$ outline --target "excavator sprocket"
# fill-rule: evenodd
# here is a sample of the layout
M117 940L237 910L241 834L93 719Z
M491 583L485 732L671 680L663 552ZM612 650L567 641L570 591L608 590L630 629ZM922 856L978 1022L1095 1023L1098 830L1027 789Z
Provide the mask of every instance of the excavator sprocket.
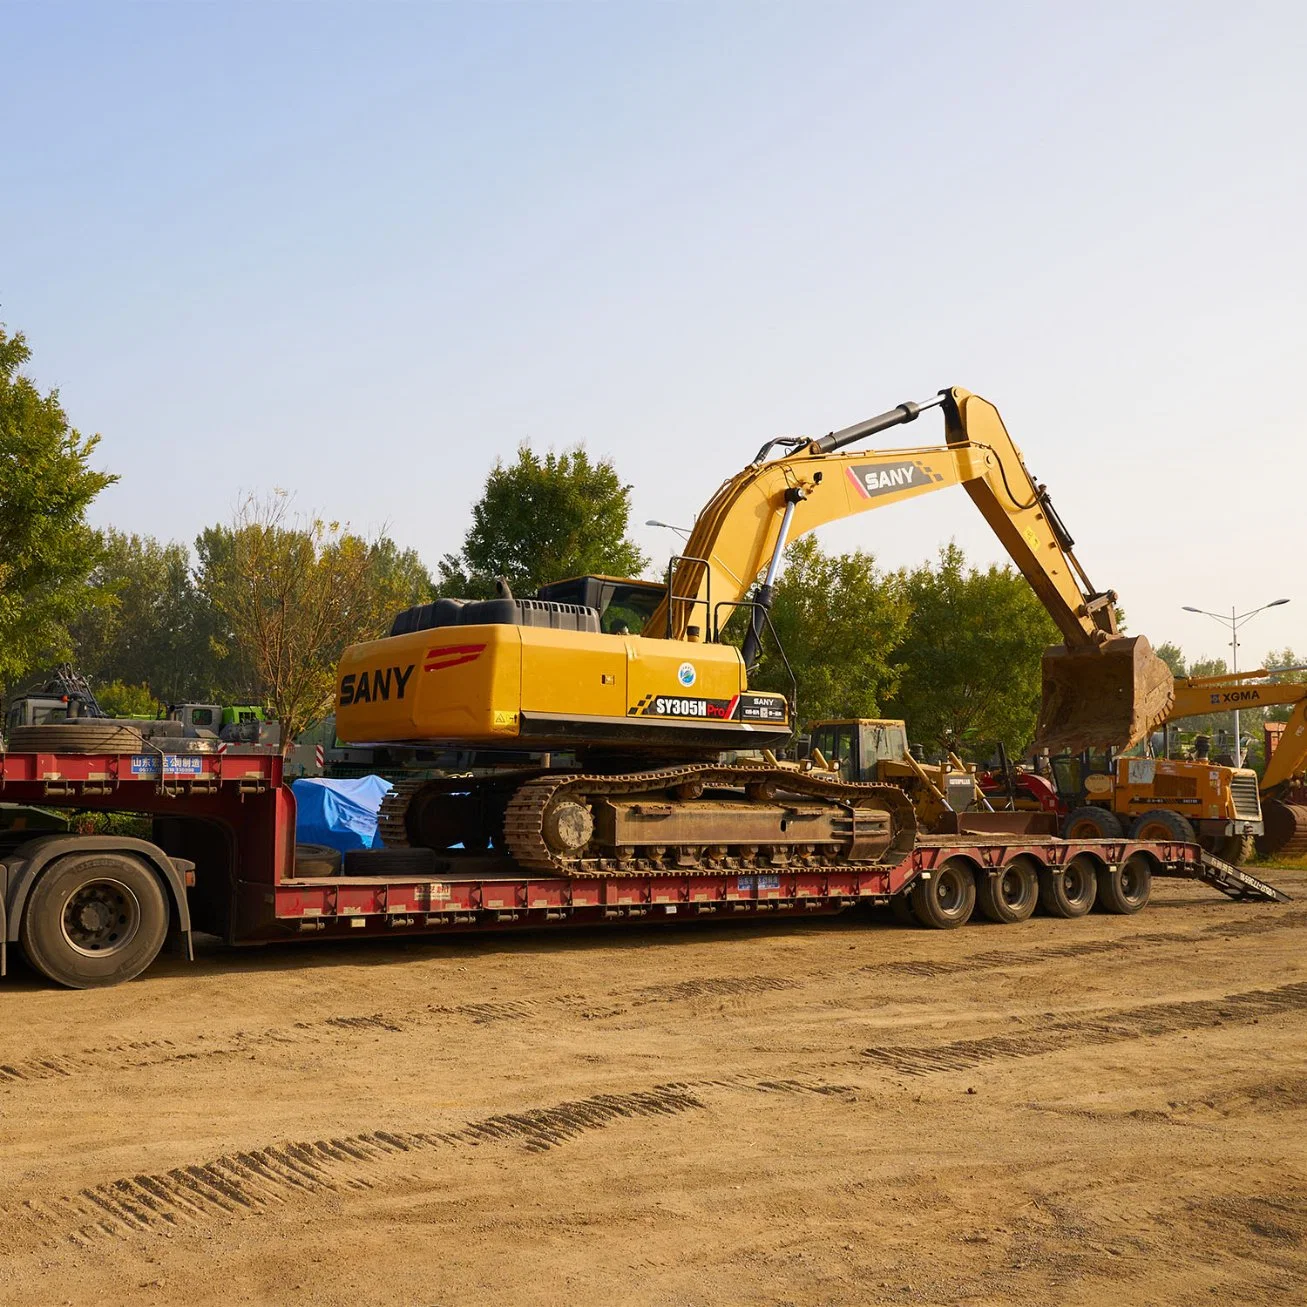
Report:
M1276 799L1270 799L1263 802L1264 834L1257 837L1256 844L1259 855L1266 857L1294 857L1307 854L1307 806Z

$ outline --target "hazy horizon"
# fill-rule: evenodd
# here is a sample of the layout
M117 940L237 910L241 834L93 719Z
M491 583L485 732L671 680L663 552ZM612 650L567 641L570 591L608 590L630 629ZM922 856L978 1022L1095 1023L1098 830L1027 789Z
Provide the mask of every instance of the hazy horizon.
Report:
M28 336L37 383L58 388L73 424L104 437L97 461L123 478L93 506L95 524L190 542L204 525L228 518L242 491L294 490L298 505L415 547L429 566L459 545L490 465L526 440L540 450L584 443L632 484L634 536L658 560L677 540L644 520L684 523L769 435L824 432L955 384L995 402L1037 478L1047 483L1094 584L1118 590L1133 632L1178 643L1191 658L1229 656L1220 627L1180 606L1244 610L1288 596L1242 632L1241 665L1287 644L1307 653L1307 596L1291 563L1299 544L1284 500L1307 466L1290 394L1306 347L1305 12L1289 4L1059 7L932 5L5 6L0 53L11 119L0 222L0 322ZM1007 559L961 490L825 529L827 548L866 547L885 568L918 563L954 537L976 564ZM934 444L941 429L933 414L881 443Z

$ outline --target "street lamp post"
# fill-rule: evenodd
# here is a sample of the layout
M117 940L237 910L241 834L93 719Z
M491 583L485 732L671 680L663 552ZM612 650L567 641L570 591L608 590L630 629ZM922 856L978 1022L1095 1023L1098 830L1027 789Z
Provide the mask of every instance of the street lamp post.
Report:
M1269 608L1284 605L1291 601L1283 597L1242 614L1237 614L1236 608L1232 605L1230 617L1191 606L1182 606L1183 611L1210 616L1222 624L1229 626L1231 633L1232 665L1232 674L1238 674L1238 632L1246 622L1259 613ZM1241 738L1239 709L1235 707L1234 712L1234 731L1235 737L1234 750L1235 766L1242 766L1244 757Z

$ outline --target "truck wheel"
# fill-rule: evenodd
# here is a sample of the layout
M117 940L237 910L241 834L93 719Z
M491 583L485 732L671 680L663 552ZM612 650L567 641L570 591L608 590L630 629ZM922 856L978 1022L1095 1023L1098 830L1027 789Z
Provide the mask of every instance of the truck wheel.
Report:
M1151 867L1147 856L1134 854L1118 867L1100 869L1097 873L1097 902L1105 912L1129 916L1140 911L1148 904L1151 893Z
M954 858L946 861L932 872L929 880L917 879L911 890L912 908L921 925L937 929L951 929L962 925L970 918L976 902L976 884L970 865L960 859Z
M1042 868L1039 873L1039 904L1047 915L1070 919L1084 916L1093 906L1097 892L1096 866L1092 858L1083 855L1072 858L1064 867Z
M26 902L19 936L28 961L49 979L72 989L114 985L138 976L155 960L164 942L169 916L166 895L156 875L138 859L126 854L95 852L64 857L41 873Z
M1140 842L1167 842L1198 843L1195 829L1186 817L1174 811L1163 809L1139 815L1130 826L1129 839Z
M1014 924L1028 919L1037 905L1039 889L1038 864L1029 858L1019 857L996 873L981 875L977 888L977 905L984 916L991 921L1003 924Z
M1125 832L1119 815L1108 809L1095 806L1084 806L1072 810L1064 820L1062 830L1062 839L1121 839Z

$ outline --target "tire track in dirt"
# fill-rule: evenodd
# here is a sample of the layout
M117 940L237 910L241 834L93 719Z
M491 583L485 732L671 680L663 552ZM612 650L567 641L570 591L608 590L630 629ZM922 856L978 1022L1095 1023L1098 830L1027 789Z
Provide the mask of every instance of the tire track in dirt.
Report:
M1216 933L1248 934L1295 928L1307 922L1307 912L1282 913L1271 920L1219 923L1206 926L1197 932L1148 932L1120 938L1074 941L1018 950L991 950L955 959L891 961L867 964L857 969L863 974L898 975L926 979L983 970L996 970L1041 965L1052 959L1078 959L1096 955L1135 951L1157 945L1191 947L1204 936Z
M1264 1017L1307 1009L1307 982L1298 982L1272 989L1244 991L1219 998L1153 1004L1058 1020L1041 1018L1040 1028L1030 1032L959 1040L936 1046L891 1045L863 1049L863 1057L889 1070L913 1076L972 1069L986 1062L1039 1056L1076 1046L1108 1044L1193 1030L1227 1022L1252 1022Z
M546 1107L494 1114L448 1131L418 1132L376 1130L230 1152L201 1163L116 1178L52 1199L31 1198L0 1207L9 1234L24 1226L35 1244L67 1241L87 1250L101 1240L168 1232L204 1222L257 1215L317 1195L375 1188L378 1170L406 1155L495 1144L517 1145L537 1154L547 1152L594 1130L603 1129L629 1119L668 1116L709 1109L704 1092L815 1095L847 1099L857 1091L852 1086L797 1079L751 1079L741 1076L700 1082L671 1082L625 1093L599 1094Z
M64 1079L95 1072L136 1070L201 1059L244 1056L268 1046L290 1047L338 1041L339 1032L402 1034L428 1027L436 1021L452 1017L483 1025L555 1015L571 1009L579 1019L592 1020L624 1015L628 1005L685 1002L717 996L731 998L798 987L796 981L772 977L699 978L665 986L645 986L631 992L631 997L598 1008L581 995L562 995L539 1000L523 999L445 1005L433 1004L396 1013L379 1012L330 1016L254 1032L238 1031L227 1037L198 1035L184 1042L167 1039L132 1041L0 1064L0 1088L55 1079Z

